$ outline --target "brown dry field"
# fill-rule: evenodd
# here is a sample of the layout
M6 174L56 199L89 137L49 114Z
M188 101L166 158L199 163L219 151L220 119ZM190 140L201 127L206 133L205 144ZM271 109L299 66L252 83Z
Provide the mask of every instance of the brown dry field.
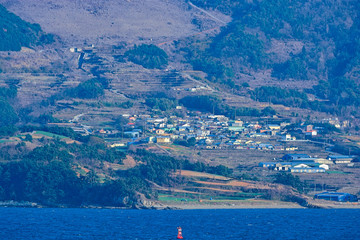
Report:
M206 185L223 186L240 187L247 187L251 185L250 183L240 181L232 180L234 181L230 181L225 183L214 182L204 181L193 181L193 182Z
M222 176L200 172L186 170L182 170L177 172L180 176L189 177L202 177L217 180L221 180L226 181L230 179L231 178L229 178Z
M200 160L204 162L208 163L212 165L216 165L220 164L234 168L238 168L251 170L253 167L257 167L260 162L269 162L274 161L274 158L278 159L279 158L286 154L293 153L303 153L308 154L311 156L325 157L329 154L324 151L323 146L319 146L312 143L306 142L292 142L286 144L293 146L297 146L300 150L292 151L272 151L262 150L240 149L227 149L205 150L196 150L191 156L196 160ZM274 144L279 144L279 142L274 141L270 141L266 139L261 139L250 139L256 142L259 141L263 143L271 142Z
M256 177L260 180L269 182L273 181L273 176L279 172L270 170L258 166L260 162L271 162L275 158L281 158L284 154L293 153L305 153L314 156L323 157L325 158L329 153L324 150L323 146L318 145L306 142L299 142L298 145L301 150L295 152L281 151L266 151L242 149L227 149L205 150L196 150L188 152L190 158L194 161L201 161L213 165L222 164L229 167L234 168L237 174L248 174L249 176ZM314 187L306 189L312 194L327 190L335 190L358 194L360 191L360 164L356 163L353 168L348 166L339 164L330 166L330 171L323 173L316 173L312 174L302 173L293 174L301 179ZM182 155L186 152L182 151ZM297 144L295 141L293 145ZM316 183L317 187L314 186Z

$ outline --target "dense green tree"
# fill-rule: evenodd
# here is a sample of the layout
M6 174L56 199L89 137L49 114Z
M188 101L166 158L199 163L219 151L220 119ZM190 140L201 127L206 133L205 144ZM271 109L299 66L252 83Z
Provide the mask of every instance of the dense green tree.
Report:
M42 147L38 147L36 148L24 158L34 161L45 162L50 162L56 160L64 162L69 163L72 161L73 157L66 149L62 149L56 144L50 144Z
M308 68L307 64L308 60L306 58L306 53L303 47L303 52L295 56L293 56L288 60L283 63L277 64L275 64L273 68L272 75L274 77L276 77L281 80L289 79L302 80L307 80L307 76Z
M0 126L0 136L11 136L18 130L16 126L12 125L7 125L9 126L4 125L6 126Z
M224 115L231 118L235 118L235 116L256 116L258 117L262 115L268 114L270 112L265 112L262 114L258 109L247 107L232 107L224 103L219 99L217 97L205 95L199 96L188 96L183 98L178 101L186 107L196 109L201 111L208 112L216 114Z
M248 33L244 32L244 27L242 23L235 20L222 30L220 34L215 37L208 51L214 56L219 56L222 58L229 59L235 57L237 62L239 59L243 62L248 64L252 67L256 69L261 68L265 66L266 62L267 55L266 55L263 42L255 35Z
M195 70L202 71L208 74L209 81L210 80L214 82L221 82L226 76L228 69L223 65L219 59L210 56L204 55L206 56L199 56L199 58L196 58L190 61L194 69Z
M224 166L211 166L200 163L193 164L188 161L184 161L168 156L159 155L142 150L139 150L133 153L135 158L143 163L133 168L126 170L119 170L116 174L112 175L113 180L107 180L103 183L100 182L96 172L91 170L85 177L78 177L74 170L72 161L74 158L78 162L85 158L91 158L100 161L108 161L111 155L117 157L125 157L112 149L108 149L100 144L91 145L85 144L73 144L69 145L56 141L54 143L36 148L28 154L23 157L21 161L12 161L0 163L0 201L8 200L36 202L48 206L71 206L94 205L107 206L130 207L137 203L139 193L145 194L149 197L154 196L150 183L153 182L164 186L168 186L176 182L173 173L182 167L185 169L200 171L205 171L216 174L230 175L232 171Z
M74 88L71 95L74 97L76 97L84 99L98 98L104 94L104 90L103 85L96 80L92 79L79 84L75 89Z
M32 142L33 139L31 135L30 134L26 134L25 138L25 142L26 141Z
M12 85L9 87L1 87L0 90L0 98L7 99L12 99L16 97L17 95L17 87Z
M182 139L176 139L174 142L174 144L176 144L188 147L192 147L196 145L196 138L192 137L186 140Z
M308 185L304 182L302 182L298 176L294 176L293 174L284 172L280 172L274 176L274 183L278 183L291 186L292 187L296 189L300 192L304 192L306 186Z
M161 68L165 67L168 63L168 57L165 51L158 47L154 45L149 45L143 44L141 45L136 45L131 49L126 52L125 55L129 60L146 68L152 69L157 68Z
M0 51L20 51L21 47L29 47L34 46L38 44L45 44L53 42L53 36L44 34L38 24L32 24L22 20L21 18L10 12L6 10L4 6L0 5Z
M223 165L212 166L204 164L205 163L199 162L191 163L190 161L186 160L182 162L182 166L181 166L183 170L187 170L203 172L208 172L208 173L220 175L225 176L231 176L233 172L233 170Z
M298 91L293 89L284 89L279 87L263 86L262 87L256 88L251 92L251 97L255 100L257 100L263 102L270 102L274 104L282 104L286 106L299 107L301 107L308 108L312 106L308 99L307 95L303 92Z
M147 98L145 102L145 104L154 109L159 109L162 111L167 111L175 108L177 104L177 102L175 99L163 98Z
M9 126L13 125L17 123L19 119L14 109L13 108L7 101L3 100L0 99L0 125L3 126Z
M262 115L267 116L276 115L276 111L271 107L267 107L265 108L261 111Z

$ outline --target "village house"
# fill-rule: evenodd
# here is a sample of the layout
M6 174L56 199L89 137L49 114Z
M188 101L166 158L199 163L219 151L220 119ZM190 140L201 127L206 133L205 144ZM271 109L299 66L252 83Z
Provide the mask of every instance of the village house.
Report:
M281 129L280 125L274 124L268 124L267 127L268 129L273 130L280 130Z
M324 119L320 122L324 123L328 123L336 127L336 128L340 128L341 126L340 122L338 118L326 118L328 119Z
M131 130L133 131L126 131L124 132L124 136L126 136L132 138L139 138L140 136L140 132L135 130Z
M313 125L307 125L305 129L305 135L309 137L309 136L313 137L311 136L317 136L318 133L317 130L313 129Z
M171 143L171 137L169 136L157 136L156 138L156 142L159 143Z
M306 154L286 154L281 158L286 162L262 162L258 165L261 167L268 168L269 170L282 171L287 171L297 173L322 173L329 169L329 164L324 163L332 163L332 161L326 159L320 158L313 158Z
M279 144L275 144L277 145L274 145L274 150L277 151L283 151L284 150L284 146Z
M307 154L287 154L283 156L282 159L282 160L287 161L291 161L301 159L306 159L311 157Z
M357 156L351 155L329 155L327 158L332 161L336 164L348 164L352 162L352 160Z
M271 144L267 143L261 143L259 144L258 145L258 149L263 150L273 150L274 148L275 147Z
M271 170L273 170L276 166L276 162L260 162L259 165L259 167L267 168Z
M333 161L329 160L330 159L320 158L314 158L314 162L316 163L330 165L334 164Z
M163 129L156 129L155 132L157 135L161 135L165 134L165 130Z
M306 168L296 167L293 167L289 168L290 172L295 173L324 173L325 171L326 170L322 168L318 168L316 167L312 168L308 167L309 168L304 167Z
M281 139L283 141L295 141L296 139L297 138L290 135L292 134L285 134L287 135L283 135Z
M284 163L276 163L274 169L276 171L290 171L288 170L292 167L292 163L288 163L282 162Z
M287 147L286 146L285 151L294 151L298 150L298 147L290 146L291 147Z

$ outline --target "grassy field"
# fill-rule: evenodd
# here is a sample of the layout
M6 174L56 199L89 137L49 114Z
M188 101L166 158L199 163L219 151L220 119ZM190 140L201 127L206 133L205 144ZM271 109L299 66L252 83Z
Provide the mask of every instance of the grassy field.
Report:
M159 198L158 196L159 201L168 202L194 202L198 201L197 199L186 197L175 196L171 195L159 194Z
M0 143L5 143L14 142L14 140L4 139L0 139Z
M56 138L63 139L68 138L68 137L56 134L50 133L51 132L40 131L36 131L35 134L37 135L41 135L52 138Z
M350 174L342 171L336 170L332 170L334 171L328 170L330 171L326 171L326 173L331 174Z
M216 202L233 200L244 200L253 199L261 196L263 194L257 193L249 193L239 192L228 196L224 195L210 194L199 194L181 193L175 194L177 193L171 194L159 194L158 200L164 202L197 202L200 200L205 200L212 201Z

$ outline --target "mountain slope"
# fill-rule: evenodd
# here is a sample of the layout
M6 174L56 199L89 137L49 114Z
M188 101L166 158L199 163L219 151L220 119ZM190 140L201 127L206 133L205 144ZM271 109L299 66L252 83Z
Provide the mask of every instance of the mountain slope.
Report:
M245 1L237 2L225 0L221 1L193 1L197 5L210 9L216 9L232 14L233 21L222 29L218 35L202 41L197 39L188 39L181 44L181 48L185 51L187 59L192 65L194 69L206 72L211 81L223 84L239 90L244 82L252 87L260 87L266 85L300 89L320 100L300 105L302 107L338 114L352 115L346 108L350 106L356 108L360 106L359 98L360 94L359 80L360 43L359 18L360 14L358 1L293 1L287 0L265 1ZM271 102L271 94L263 101Z
M40 25L36 24L32 24L24 21L21 18L10 12L4 7L0 4L0 51L19 51L23 47L28 47L36 45L42 43L48 43L52 41L52 36L44 34L41 29Z
M358 38L359 26L357 18L358 10L356 1L330 1L326 3L314 1L291 1L287 0L239 2L229 1L160 1L138 1L118 2L113 0L103 1L71 1L67 0L42 2L20 0L16 1L0 0L6 6L28 20L41 23L46 31L58 34L66 44L61 47L76 46L83 47L95 43L96 48L88 55L83 70L91 74L93 69L99 69L108 79L110 90L125 94L133 95L140 91L145 92L152 91L167 92L171 87L165 85L162 77L167 72L144 69L135 64L129 64L128 59L124 58L124 52L132 48L135 43L154 44L165 50L169 58L165 71L171 69L181 75L185 71L198 70L207 74L198 75L199 80L214 87L250 99L293 107L309 108L316 111L329 112L333 114L357 112L345 106L358 107L360 91L357 81L358 77ZM277 93L283 90L271 93L265 99L254 96L260 89L251 90L242 85L256 88L266 85L299 89L300 93L294 94L305 97L287 96L285 100ZM71 83L79 83L80 72L76 67L76 55L69 56L68 52L63 66L69 64L71 76L67 78ZM229 17L223 14L232 14L232 21L226 25ZM183 90L176 98L190 94ZM191 87L183 84L181 90ZM60 64L50 64L58 69ZM48 72L49 67L40 66ZM64 56L65 48L59 51ZM55 68L50 71L58 72Z
M122 41L131 42L141 40L150 42L155 41L160 42L165 41L169 38L177 38L189 35L194 33L194 27L191 21L191 13L181 1L164 1L160 0L152 1L147 0L141 1L89 0L80 1L76 0L46 1L20 0L16 1L0 0L0 3L23 18L31 22L37 22L43 27L45 31L58 35L68 44L81 44L85 43L92 44L117 43Z

